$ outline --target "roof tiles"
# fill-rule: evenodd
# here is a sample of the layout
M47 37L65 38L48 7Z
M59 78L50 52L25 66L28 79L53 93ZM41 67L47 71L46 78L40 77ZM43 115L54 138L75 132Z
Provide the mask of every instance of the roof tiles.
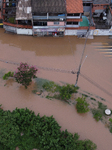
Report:
M83 5L82 0L66 0L66 5L67 13L83 13Z

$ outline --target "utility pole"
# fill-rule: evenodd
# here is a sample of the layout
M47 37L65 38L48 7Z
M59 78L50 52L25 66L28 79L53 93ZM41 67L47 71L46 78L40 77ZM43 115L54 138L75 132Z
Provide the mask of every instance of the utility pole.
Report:
M87 41L87 39L89 35L90 24L89 27L88 27L86 35L88 35L86 37L84 46L81 58L78 71L77 73L76 84L75 82L75 87L77 87L77 84L79 76L82 63L84 53Z

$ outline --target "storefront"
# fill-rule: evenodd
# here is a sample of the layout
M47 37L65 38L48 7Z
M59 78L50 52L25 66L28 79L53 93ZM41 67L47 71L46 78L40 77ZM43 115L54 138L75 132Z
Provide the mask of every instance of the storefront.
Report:
M61 27L57 28L33 28L33 35L36 36L64 36L64 34L65 28Z

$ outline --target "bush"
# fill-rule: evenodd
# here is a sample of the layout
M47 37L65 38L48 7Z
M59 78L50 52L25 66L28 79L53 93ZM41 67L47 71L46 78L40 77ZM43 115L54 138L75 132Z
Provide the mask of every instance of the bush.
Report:
M102 120L103 115L102 114L101 110L95 109L92 110L93 116L94 117L96 121Z
M7 111L2 111L4 110L0 109L0 146L1 150L15 150L16 147L19 147L20 150L31 150L35 148L35 149L44 150L76 150L74 149L81 150L94 150L96 149L95 144L90 141L90 142L87 140L83 141L79 141L79 136L76 132L74 135L70 133L66 130L65 131L61 131L61 126L57 123L53 117L53 116L49 117L43 116L44 117L40 117L39 113L37 116L33 112L26 108L27 109L19 109L17 108L11 112L9 110ZM82 149L78 149L80 148L79 143L80 143ZM23 133L22 135L20 134Z
M10 72L6 73L3 77L3 80L7 80L9 77L13 77L14 73L15 72Z
M64 100L69 100L71 97L72 93L77 93L77 91L79 88L80 87L76 87L73 85L68 84L61 86L60 85L53 83L55 82L49 81L51 82L47 82L43 84L43 88L48 92L54 93L57 92L57 93L53 95L55 96L51 96L54 98Z
M55 84L53 81L49 81L49 82L44 83L42 87L48 92L52 92L53 93L58 91L59 85Z
M61 86L59 90L60 94L59 95L60 99L65 100L69 100L71 97L72 92L73 93L77 93L77 91L78 87L77 89L74 85L66 84L68 85Z
M77 101L76 108L78 113L85 113L89 111L88 105L89 107L89 105L86 101L84 97L79 97L75 100Z
M16 69L18 70L14 73L14 77L16 81L17 82L23 85L23 87L24 85L26 89L30 84L31 83L33 78L36 78L36 73L38 70L36 67L32 66L30 66L26 63L20 63L20 66Z

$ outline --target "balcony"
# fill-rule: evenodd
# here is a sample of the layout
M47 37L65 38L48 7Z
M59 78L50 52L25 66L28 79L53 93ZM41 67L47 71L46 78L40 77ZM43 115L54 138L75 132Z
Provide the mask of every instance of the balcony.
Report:
M67 17L65 18L70 19L80 19L81 17L81 13L79 14L67 14Z
M33 16L33 20L58 20L62 21L66 19L66 16Z

